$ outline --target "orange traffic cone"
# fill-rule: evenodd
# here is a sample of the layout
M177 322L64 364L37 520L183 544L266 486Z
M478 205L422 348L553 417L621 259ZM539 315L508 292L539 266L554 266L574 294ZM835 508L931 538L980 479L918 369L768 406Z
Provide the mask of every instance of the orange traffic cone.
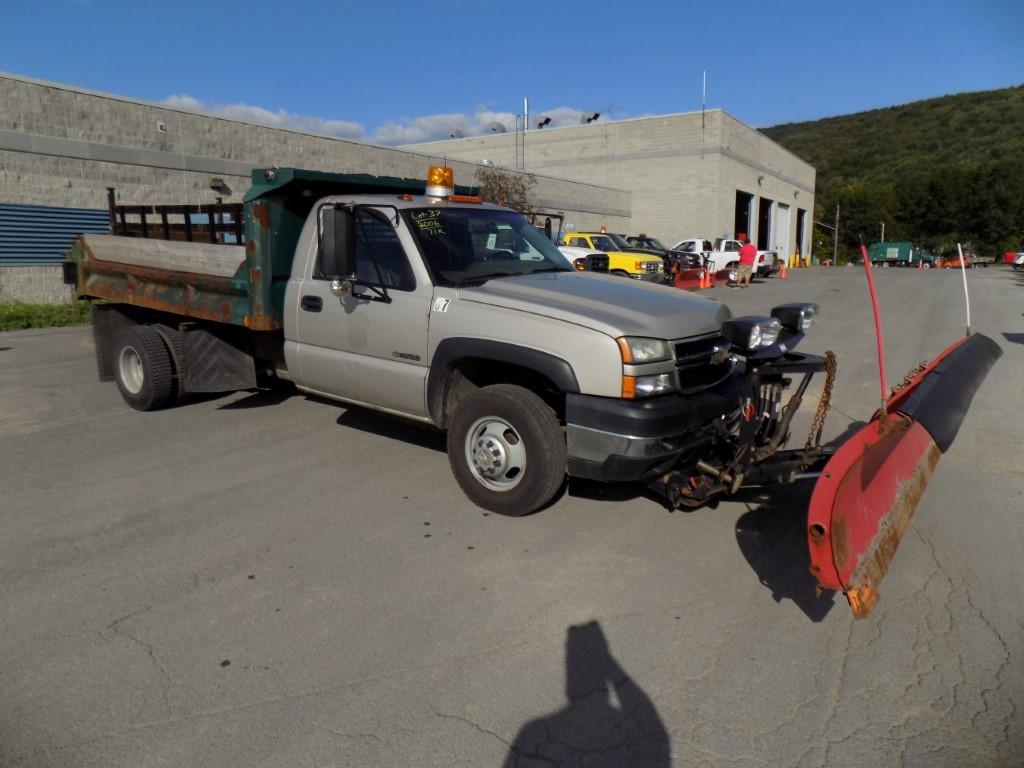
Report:
M705 269L706 277L706 287L710 288L714 287L713 275L710 269Z
M917 269L919 270L923 269L923 260L920 260L917 265Z
M779 277L783 280L787 279L787 269L786 262L784 260L782 264Z
M708 287L706 279L707 274L706 270L702 270L700 274L699 283L699 289L705 289Z

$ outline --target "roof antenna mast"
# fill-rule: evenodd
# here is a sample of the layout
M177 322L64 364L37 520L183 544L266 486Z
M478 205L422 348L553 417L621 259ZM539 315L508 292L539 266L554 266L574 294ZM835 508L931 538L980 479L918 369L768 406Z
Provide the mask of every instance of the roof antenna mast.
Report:
M707 74L706 70L703 70L702 87L702 107L701 111L702 119L702 128L701 139L702 151L701 153L702 159L704 154L704 143L705 121L705 110L707 87Z

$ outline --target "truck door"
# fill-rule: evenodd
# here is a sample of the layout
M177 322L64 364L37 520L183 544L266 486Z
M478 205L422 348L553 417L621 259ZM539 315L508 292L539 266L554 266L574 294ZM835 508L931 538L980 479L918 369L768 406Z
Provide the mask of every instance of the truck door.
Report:
M413 269L398 231L406 226L392 208L379 209L393 224L389 224L359 208L356 213L355 257L357 284L350 294L335 295L331 278L320 271L322 256L315 259L311 273L304 276L298 292L299 300L296 326L299 384L317 392L418 417L425 417L425 382L427 371L427 323L433 286L421 271Z

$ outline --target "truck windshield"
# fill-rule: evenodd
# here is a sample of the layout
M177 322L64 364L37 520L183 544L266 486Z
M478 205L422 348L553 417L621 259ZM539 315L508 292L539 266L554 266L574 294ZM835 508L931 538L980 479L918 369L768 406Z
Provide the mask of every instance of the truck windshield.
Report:
M613 252L619 250L619 248L612 239L605 235L595 235L590 238L595 249L607 252Z
M438 284L455 286L484 281L493 278L546 272L575 271L557 248L522 215L513 211L484 208L450 208L433 207L404 210L411 230Z
M618 250L634 248L620 234L612 233L607 233L607 235L615 244Z

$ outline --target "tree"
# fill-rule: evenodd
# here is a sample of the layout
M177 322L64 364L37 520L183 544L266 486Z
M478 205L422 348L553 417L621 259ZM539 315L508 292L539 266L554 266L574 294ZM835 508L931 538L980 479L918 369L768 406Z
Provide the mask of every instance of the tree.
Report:
M531 174L510 172L496 167L481 167L476 174L480 189L480 196L483 200L506 206L521 212L526 212L530 210L529 195L536 182L535 177Z

